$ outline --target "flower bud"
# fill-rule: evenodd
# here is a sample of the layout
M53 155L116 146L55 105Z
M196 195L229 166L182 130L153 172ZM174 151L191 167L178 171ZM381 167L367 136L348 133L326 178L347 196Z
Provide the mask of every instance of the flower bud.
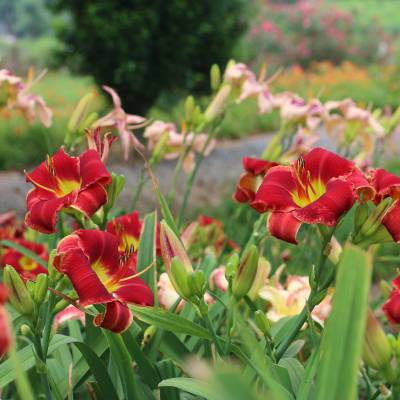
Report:
M39 305L43 303L46 297L47 292L48 288L48 275L43 273L41 273L36 277L35 286L33 297L35 303Z
M231 255L227 262L225 270L225 275L228 281L231 278L236 274L240 260L239 255L236 253L235 253Z
M67 145L72 143L74 133L78 132L82 123L86 117L90 106L92 102L94 97L93 93L89 93L81 98L73 112L67 126L67 136L66 134L65 142Z
M114 173L111 174L112 180L111 184L107 187L107 202L105 206L104 207L105 212L107 212L112 209L118 197L125 185L125 176Z
M178 257L174 257L172 260L170 274L169 274L171 282L177 292L183 299L188 300L192 297L193 293L189 285L188 278L189 273L181 261Z
M361 203L363 204L359 204L359 205L356 209L354 217L354 231L357 233L366 221L368 217L369 211L368 205L365 203Z
M157 331L157 327L153 325L150 325L144 332L142 342L141 344L142 348L149 344L152 339L156 333Z
M33 332L32 331L32 330L30 326L26 324L22 324L20 328L20 331L23 336L31 336Z
M202 270L198 270L193 272L188 275L188 282L192 295L199 296L197 297L202 298L205 292L206 288L206 279L204 274Z
M5 286L9 289L10 293L9 298L11 304L20 314L25 315L32 315L34 311L34 304L30 294L26 286L17 272L12 266L7 265L4 269L3 279Z
M271 270L271 266L268 260L264 257L259 257L257 269L253 284L252 285L248 293L249 298L254 299L257 297L260 289L265 283L265 281L269 274Z
M232 292L235 297L239 300L247 294L251 288L254 282L257 273L258 263L258 259L259 257L257 247L253 244L245 253L242 258L240 263L236 274L233 278L232 285Z
M195 102L194 97L190 95L190 96L187 97L185 103L185 110L186 120L191 120L193 116L193 114L195 107Z
M356 235L354 239L354 243L359 245L363 244L367 245L370 244L381 243L382 240L387 241L387 239L391 237L387 231L385 236L385 229L382 225L382 221L386 215L390 208L392 204L392 198L389 197L384 199L380 202L369 216L362 225Z
M213 64L210 71L210 82L212 91L217 91L221 83L221 72L219 67L217 64Z
M364 339L363 352L363 360L365 364L377 370L383 369L386 365L390 363L392 356L392 350L388 338L371 310L368 310L366 327Z
M161 252L162 258L166 268L166 272L170 275L172 262L173 258L177 257L188 273L193 272L193 269L189 258L181 241L174 232L168 225L164 220L160 224L160 240Z
M270 324L265 314L265 313L260 310L257 310L254 315L254 320L256 324L256 325L265 336L270 336Z
M204 115L206 122L210 122L220 115L224 108L227 100L232 90L231 86L228 84L221 87L208 107L205 112Z

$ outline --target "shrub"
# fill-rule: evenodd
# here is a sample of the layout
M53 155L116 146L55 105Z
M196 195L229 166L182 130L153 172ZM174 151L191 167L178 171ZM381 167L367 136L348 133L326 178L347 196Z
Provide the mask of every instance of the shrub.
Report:
M211 63L223 64L228 60L236 40L245 28L244 18L245 0L229 0L192 2L185 0L176 0L167 2L158 0L128 0L116 2L112 0L99 0L95 2L88 0L73 0L68 2L56 0L56 9L71 12L71 21L60 31L60 35L66 43L68 48L69 61L82 71L91 73L99 84L107 84L115 88L120 94L128 109L137 112L146 111L162 91L181 88L200 89L205 85Z
M362 63L369 63L379 61L387 57L391 51L388 36L378 21L365 21L353 17L352 13L340 9L321 0L313 2L302 0L297 0L290 4L276 1L265 1L253 23L248 35L242 46L244 54L248 60L267 61L276 65L286 65L299 64L303 67L307 67L314 61L330 61L334 63L340 63L347 60Z

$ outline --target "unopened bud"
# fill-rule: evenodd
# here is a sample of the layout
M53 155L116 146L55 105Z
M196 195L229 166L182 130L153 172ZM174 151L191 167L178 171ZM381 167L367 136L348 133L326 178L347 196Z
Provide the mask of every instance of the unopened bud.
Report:
M192 120L193 115L195 108L195 102L194 97L190 95L190 96L187 97L185 103L185 110L186 120Z
M257 248L254 244L248 249L243 256L238 268L237 272L233 279L232 284L232 293L237 299L241 299L243 297L248 293L252 286L254 282L257 271L259 257Z
M142 341L141 346L144 347L150 343L157 331L157 327L153 325L150 325L144 332Z
M211 87L212 91L217 91L221 83L221 72L219 67L217 64L213 64L210 71L210 79Z
M48 278L47 274L40 273L37 277L36 276L34 295L33 293L33 298L36 304L40 305L45 300L48 288Z
M166 146L170 136L169 132L164 132L161 136L153 150L151 160L152 164L157 164L164 156L167 150Z
M30 326L26 324L22 324L20 328L20 331L23 336L31 336L32 334L32 330Z
M171 267L173 258L176 257L178 258L184 267L187 273L194 272L189 258L183 245L181 241L174 232L168 225L164 220L160 224L160 239L161 253L164 264L165 264L166 271L170 276Z
M189 288L190 288L192 295L198 296L199 298L203 298L206 288L206 279L204 273L200 269L189 274L187 279L188 279Z
M254 314L254 320L256 324L256 325L265 336L270 336L270 324L265 314L265 313L260 310L257 310Z
M392 350L388 339L385 334L385 333L371 310L368 310L366 328L364 337L363 356L363 360L365 364L377 370L383 369L386 365L390 363L392 356Z
M204 115L206 122L210 122L220 115L224 108L228 99L232 89L230 85L226 84L226 85L222 86L215 96L211 103L205 111Z
M112 209L114 205L125 185L125 176L114 173L111 174L112 180L111 184L107 187L107 202L105 206L104 207L105 212L107 212Z
M257 269L253 284L252 285L248 293L248 295L250 299L254 299L257 297L261 287L265 284L265 280L266 280L271 270L271 266L268 260L264 257L259 257Z
M81 98L73 112L67 126L67 135L65 139L65 144L71 144L73 138L73 134L78 131L82 123L86 117L91 103L94 97L93 93L88 93L82 98Z
M356 209L354 217L354 231L357 233L359 231L366 221L368 217L369 211L368 205L366 203L362 203L361 205L360 203Z
M188 278L189 274L185 267L181 261L178 257L174 257L172 260L170 274L169 274L171 282L174 287L176 291L183 299L188 300L192 297L192 291L189 285Z
M17 272L12 266L8 265L4 269L3 277L4 285L8 288L10 292L9 297L9 301L13 306L20 314L28 316L33 314L34 310L34 304L30 294L26 286Z
M225 271L225 275L228 281L231 278L235 275L239 265L240 259L238 254L237 253L233 253L229 258L226 265Z

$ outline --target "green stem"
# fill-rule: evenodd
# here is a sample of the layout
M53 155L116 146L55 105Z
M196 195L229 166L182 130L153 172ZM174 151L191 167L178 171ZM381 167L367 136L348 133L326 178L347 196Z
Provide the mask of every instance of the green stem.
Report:
M230 298L231 300L228 307L227 314L227 323L226 328L227 330L226 335L226 339L224 349L224 355L228 355L230 347L231 341L231 333L234 323L234 310L236 306L236 301L232 294Z
M137 203L140 197L143 187L147 180L146 168L142 167L140 174L139 181L133 194L132 201L131 200L130 211L134 211L137 205Z
M211 321L209 317L208 313L204 315L202 315L202 317L203 319L212 336L214 342L218 353L221 357L224 353L224 352L221 346L215 331Z
M211 128L207 139L202 148L196 161L195 166L188 176L183 197L183 201L180 210L178 218L178 227L180 227L183 222L184 217L188 202L190 194L192 190L193 184L198 172L203 160L205 156L205 153L208 147L210 142L216 134L217 130Z
M49 344L50 342L51 329L53 321L54 316L53 309L55 304L56 298L55 294L52 292L50 292L47 306L46 315L46 320L43 333L42 347L43 349L44 362L46 362Z

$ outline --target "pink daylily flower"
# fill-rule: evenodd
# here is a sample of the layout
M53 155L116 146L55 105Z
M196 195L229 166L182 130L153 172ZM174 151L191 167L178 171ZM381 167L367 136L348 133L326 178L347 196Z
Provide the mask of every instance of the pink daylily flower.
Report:
M95 122L92 126L93 129L99 127L108 130L116 129L119 133L121 141L121 145L123 150L124 159L128 161L130 148L133 146L143 149L143 146L133 133L132 130L137 129L144 126L145 118L140 116L126 113L122 107L121 100L115 90L108 86L103 85L103 88L112 98L114 109L106 115Z

